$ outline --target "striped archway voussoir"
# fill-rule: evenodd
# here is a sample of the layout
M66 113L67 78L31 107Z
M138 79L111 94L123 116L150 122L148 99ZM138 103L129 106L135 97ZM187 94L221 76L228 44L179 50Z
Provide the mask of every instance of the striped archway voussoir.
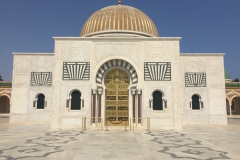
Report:
M106 62L98 69L96 77L96 83L98 84L102 84L103 79L103 75L106 70L112 67L122 67L128 70L131 76L131 78L133 82L133 84L139 83L138 82L138 78L137 73L135 69L131 64L124 60L118 59L112 59L114 60L110 60Z

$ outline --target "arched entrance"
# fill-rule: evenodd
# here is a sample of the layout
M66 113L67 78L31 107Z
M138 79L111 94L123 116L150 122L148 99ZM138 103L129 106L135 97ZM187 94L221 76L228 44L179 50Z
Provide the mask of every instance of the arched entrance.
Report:
M10 113L10 101L8 97L3 95L4 96L0 96L0 113Z
M124 71L120 69L116 69L109 71L105 77L104 82L106 88L105 93L105 112L106 120L105 124L110 125L124 125L126 120L126 124L128 125L129 113L129 92L128 88L130 84L130 79L127 73Z
M231 102L231 106L228 105L227 112L228 115L240 115L240 100L239 96L237 96L233 98Z

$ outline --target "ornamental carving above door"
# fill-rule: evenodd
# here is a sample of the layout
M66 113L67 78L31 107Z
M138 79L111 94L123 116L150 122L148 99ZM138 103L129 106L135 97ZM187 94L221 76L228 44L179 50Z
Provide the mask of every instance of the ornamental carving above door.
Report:
M105 106L106 124L109 125L118 125L122 126L126 123L128 126L129 108L129 91L128 89L130 81L128 74L124 71L119 69L117 69L110 71L105 77L106 94L105 99Z

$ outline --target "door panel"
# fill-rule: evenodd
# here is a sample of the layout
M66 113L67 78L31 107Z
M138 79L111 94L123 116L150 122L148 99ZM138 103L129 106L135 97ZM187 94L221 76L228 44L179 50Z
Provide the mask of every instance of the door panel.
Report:
M118 69L115 70L111 71L106 75L105 80L105 84L106 88L105 93L106 93L105 102L106 106L105 107L106 123L109 125L121 125L119 126L125 125L125 120L128 126L129 108L129 93L128 89L129 83L130 82L129 77L125 71Z

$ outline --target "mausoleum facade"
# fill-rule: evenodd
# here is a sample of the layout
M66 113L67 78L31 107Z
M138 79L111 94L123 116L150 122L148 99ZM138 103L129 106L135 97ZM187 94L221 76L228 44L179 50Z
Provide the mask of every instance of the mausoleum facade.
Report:
M119 4L104 8L96 12L87 20L82 29L79 37L54 37L55 45L54 53L13 53L14 57L11 108L10 122L29 122L50 123L53 128L81 126L83 117L89 118L88 125L93 126L100 122L103 126L108 125L121 126L126 121L127 125L145 126L149 117L152 128L181 128L183 123L204 124L227 124L227 119L225 93L224 64L224 53L180 53L180 43L181 37L161 37L153 21L143 12L135 8Z

